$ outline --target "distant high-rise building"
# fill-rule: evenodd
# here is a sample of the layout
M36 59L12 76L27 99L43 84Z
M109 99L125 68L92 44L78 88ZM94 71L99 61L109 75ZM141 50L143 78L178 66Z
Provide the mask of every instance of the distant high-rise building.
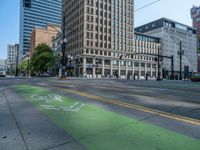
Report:
M16 44L12 45L14 44L9 44L7 47L7 58L6 67L9 72L15 72L17 67L18 67L18 60L19 48L19 44Z
M198 57L198 72L200 72L200 5L199 7L195 6L194 5L191 9L190 14L191 12L191 17L193 21L193 26L197 31L197 43Z
M0 60L0 69L5 69L5 67L6 61L1 59Z
M20 0L20 44L19 55L19 59L21 59L24 54L29 50L30 50L30 35L32 31L35 27L46 27L48 23L49 24L53 24L60 25L61 23L61 0Z

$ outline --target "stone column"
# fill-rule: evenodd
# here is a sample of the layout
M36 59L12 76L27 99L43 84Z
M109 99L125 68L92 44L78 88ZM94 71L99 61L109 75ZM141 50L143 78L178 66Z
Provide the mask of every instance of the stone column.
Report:
M113 76L113 60L110 60L110 75Z
M140 80L141 76L141 62L139 62L139 76L138 74Z
M152 63L150 69L151 75L152 78L153 76L153 66L152 65L153 65Z
M125 66L125 75L127 79L128 76L128 61L124 62L126 63Z
M134 76L135 70L135 65L133 61L132 63L132 76Z
M105 75L105 59L102 59L102 77L106 76Z
M156 72L155 76L157 79L158 75L158 65L156 63L155 72Z
M86 77L87 73L86 72L86 59L87 58L83 57L83 77Z
M145 78L147 74L147 63L145 63Z
M120 78L121 74L121 61L119 59L118 64L118 75Z
M96 58L93 58L93 65L92 69L93 67L92 77L95 78L96 78Z

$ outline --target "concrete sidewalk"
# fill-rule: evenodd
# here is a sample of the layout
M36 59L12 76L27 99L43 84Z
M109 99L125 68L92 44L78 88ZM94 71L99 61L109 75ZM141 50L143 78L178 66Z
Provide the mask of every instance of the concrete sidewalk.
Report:
M64 130L60 128L45 116L41 113L37 111L35 107L10 89L4 89L0 88L0 150L82 150L87 148L82 145L75 139L71 136L67 134Z

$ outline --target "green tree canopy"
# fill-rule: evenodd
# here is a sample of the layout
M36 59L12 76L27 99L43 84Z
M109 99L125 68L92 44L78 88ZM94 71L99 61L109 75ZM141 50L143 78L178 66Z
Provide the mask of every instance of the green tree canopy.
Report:
M31 58L32 71L33 71L39 74L42 73L46 72L48 69L52 68L57 61L58 60L56 56L54 56L54 54L52 50L47 44L43 43L41 44L40 44L35 48L35 52L33 54Z
M21 72L26 72L28 65L28 60L23 60L20 65L20 68L19 68Z

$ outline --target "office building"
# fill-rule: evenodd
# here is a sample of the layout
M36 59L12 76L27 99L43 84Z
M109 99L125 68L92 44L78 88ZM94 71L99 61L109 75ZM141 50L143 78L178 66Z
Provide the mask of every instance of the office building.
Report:
M190 14L191 12L191 17L193 21L193 26L197 31L197 44L198 58L198 72L200 72L200 7L196 6L193 6L191 9Z
M196 72L197 70L197 46L196 41L197 43L196 35L196 31L195 29L191 27L177 22L166 18L161 18L161 19L151 22L136 28L135 30L138 32L144 33L149 35L154 36L161 38L161 42L162 48L161 46L162 51L162 55L169 56L173 55L174 57L174 70L177 77L180 72L180 44L182 48L181 51L183 55L182 56L182 66L181 68L187 75L192 72ZM171 60L169 59L164 58L162 62L163 68L163 72L166 76L170 74L171 66Z
M122 78L135 75L140 78L144 78L147 72L151 75L155 74L155 68L153 68L154 64L156 63L152 57L143 55L131 56L134 52L142 51L146 51L154 53L157 53L160 46L158 39L154 43L153 37L142 35L144 36L134 35L134 0L126 0L128 1L120 0L90 0L86 1L80 0L81 1L71 0L63 0L63 15L65 22L62 23L64 37L62 37L67 39L66 48L67 66L74 66L74 72L77 76L90 77L96 78L97 77L111 77L116 75ZM140 37L144 37L144 41L139 40L134 38L135 36ZM149 73L151 69L152 73Z
M6 61L1 59L0 60L0 69L5 69L5 67Z
M60 31L60 26L57 26L48 24L45 28L39 27L34 28L31 34L31 54L33 54L35 50L36 47L40 44L44 43L48 45L50 47L52 47L52 39L55 38Z
M9 44L7 47L7 56L6 67L7 71L11 73L11 74L15 72L16 72L16 70L18 66L18 58L19 48L19 44Z
M19 59L21 59L24 54L29 50L30 50L30 36L33 29L37 27L46 27L48 23L49 24L56 24L60 25L61 23L61 0L20 0L20 39L20 48Z
M6 61L1 59L0 60L0 77L5 77L6 75L6 67L5 64L6 66Z

